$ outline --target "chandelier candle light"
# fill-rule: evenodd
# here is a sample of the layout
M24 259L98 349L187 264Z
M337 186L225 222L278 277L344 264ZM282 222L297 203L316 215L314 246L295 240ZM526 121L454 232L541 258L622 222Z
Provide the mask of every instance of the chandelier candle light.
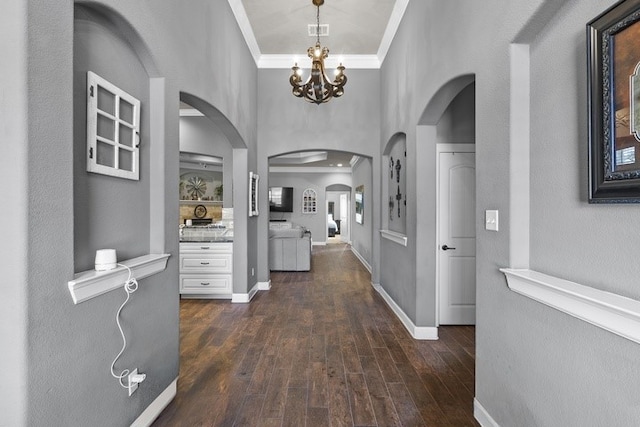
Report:
M290 83L293 87L292 92L294 96L302 98L317 105L327 102L334 97L341 97L344 93L344 86L348 80L344 73L345 67L340 63L336 70L336 77L332 83L325 72L324 59L328 57L329 49L326 47L321 47L320 40L320 26L319 13L320 7L324 2L324 0L312 0L312 2L317 8L317 40L316 44L308 49L308 56L312 59L312 63L310 75L306 82L302 84L302 71L296 62L292 69L292 74L290 78Z

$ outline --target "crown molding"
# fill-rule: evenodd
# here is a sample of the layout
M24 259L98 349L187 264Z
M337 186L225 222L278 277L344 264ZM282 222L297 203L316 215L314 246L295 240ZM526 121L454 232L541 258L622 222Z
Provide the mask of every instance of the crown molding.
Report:
M336 55L325 60L326 68L329 69L335 68L341 63L345 66L347 70L352 69L380 69L381 63L377 55ZM306 56L301 56L283 54L260 55L257 65L259 69L290 69L297 62L302 70L309 68L310 63Z
M377 53L377 57L381 65L385 59L394 37L398 29L409 2L409 0L396 0L395 4L390 17L389 21L382 39Z
M244 7L241 0L227 0L230 6L252 56L257 66L258 65L261 54L259 47Z
M380 69L403 17L410 0L396 0L395 4L377 53L369 55L339 55L326 59L327 68L336 68L339 63L343 63L347 69ZM260 69L290 69L297 60L304 68L306 56L301 54L302 60L293 55L285 54L262 54L244 7L241 0L228 0L228 2L256 65Z

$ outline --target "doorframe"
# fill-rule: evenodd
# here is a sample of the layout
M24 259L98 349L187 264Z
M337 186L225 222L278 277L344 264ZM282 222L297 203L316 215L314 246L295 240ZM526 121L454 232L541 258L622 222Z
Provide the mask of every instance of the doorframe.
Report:
M441 241L440 236L440 230L441 214L439 202L440 198L440 168L439 155L442 153L476 153L476 145L473 143L437 143L435 146L435 154L436 188L434 205L436 208L436 215L435 228L436 242L435 249L436 253L435 272L435 294L436 308L435 312L436 316L435 323L436 328L440 326L440 290L441 286L440 279L440 259L441 253L439 245ZM474 195L477 201L477 194Z
M350 218L351 210L351 196L350 192L346 191L336 190L325 190L325 241L328 242L328 204L329 202L328 197L329 193L335 194L339 196L345 194L346 194L347 198L347 221L348 237L346 243L351 244L351 222ZM346 242L342 237L342 231L340 234L340 238L342 242ZM335 219L335 211L334 213L334 221Z

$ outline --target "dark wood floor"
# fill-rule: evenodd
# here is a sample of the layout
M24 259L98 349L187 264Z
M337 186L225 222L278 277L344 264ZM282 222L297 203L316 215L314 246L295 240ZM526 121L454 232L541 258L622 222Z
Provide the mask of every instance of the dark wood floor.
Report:
M312 273L272 273L272 290L259 292L250 304L232 304L228 301L204 300L185 300L181 302L180 373L177 396L155 422L154 426L477 426L473 417L475 332L473 327L441 327L439 341L415 341L371 286L369 274L343 243L321 247L314 247Z

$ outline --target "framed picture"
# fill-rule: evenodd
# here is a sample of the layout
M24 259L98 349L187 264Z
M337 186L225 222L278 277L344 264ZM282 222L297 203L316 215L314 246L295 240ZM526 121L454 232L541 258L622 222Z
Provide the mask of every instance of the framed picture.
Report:
M640 0L625 0L617 3L587 24L589 104L589 203L640 203L640 42Z
M249 217L256 216L259 214L258 207L258 191L259 175L249 171Z
M355 219L356 223L363 224L364 214L364 185L361 185L355 188Z

